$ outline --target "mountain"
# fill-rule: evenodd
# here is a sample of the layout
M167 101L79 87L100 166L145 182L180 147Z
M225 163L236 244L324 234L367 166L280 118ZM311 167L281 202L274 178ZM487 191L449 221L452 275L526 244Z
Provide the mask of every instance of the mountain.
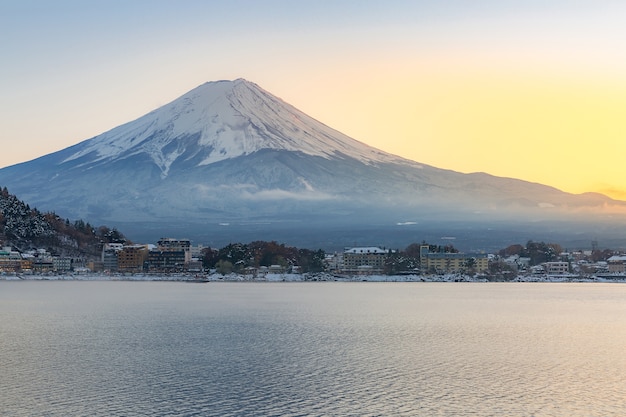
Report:
M588 230L583 239L623 223L626 204L598 194L572 195L548 186L480 173L466 174L440 169L396 156L358 142L312 118L253 83L240 79L206 83L144 116L58 152L0 170L0 186L6 186L30 204L56 212L68 218L82 218L119 227L134 240L155 240L162 235L183 236L218 246L231 241L281 239L297 245L318 244L327 248L353 244L369 244L389 241L390 246L425 238L427 233L465 235L489 240L493 230L517 233L536 229L545 233L547 224L560 224L563 230Z

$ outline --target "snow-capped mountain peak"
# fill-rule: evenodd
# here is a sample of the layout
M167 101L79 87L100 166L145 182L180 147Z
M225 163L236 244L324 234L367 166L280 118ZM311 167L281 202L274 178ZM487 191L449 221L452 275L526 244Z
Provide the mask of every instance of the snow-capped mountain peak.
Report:
M266 239L281 230L290 237L325 236L336 245L352 244L355 239L372 240L373 227L397 237L399 224L415 239L413 226L447 230L456 223L462 232L481 230L473 239L500 222L527 230L538 222L556 219L568 230L574 230L591 215L609 213L612 223L624 218L626 203L599 196L571 195L543 185L478 173L465 174L421 164L388 154L354 140L317 121L250 82L241 79L206 83L140 118L58 152L0 170L0 183L34 206L56 212L67 218L81 218L136 231L144 236L162 233L207 239ZM598 216L591 230L596 238L603 218Z
M312 118L252 83L243 79L231 81L208 82L194 89L177 99L133 121L120 126L82 143L75 152L62 162L70 162L90 155L85 163L91 163L121 159L140 154L147 154L166 177L173 162L180 159L193 161L196 166L208 165L223 160L253 153L263 149L295 151L326 158L353 157L366 163L402 161L399 157L385 153L348 137Z

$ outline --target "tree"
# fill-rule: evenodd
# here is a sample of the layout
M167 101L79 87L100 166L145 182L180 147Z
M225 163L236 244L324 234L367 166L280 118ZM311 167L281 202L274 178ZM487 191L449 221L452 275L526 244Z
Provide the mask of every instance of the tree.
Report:
M388 251L390 252L387 254L384 262L383 273L387 275L391 275L395 274L401 270L402 258L401 253L397 252Z
M556 244L547 244L543 242L538 242L528 241L525 250L521 253L522 256L530 258L531 265L538 265L547 262L554 261L557 257L560 252L560 246Z
M226 275L232 273L234 268L233 267L233 263L227 260L219 260L216 265L216 272L222 275Z
M592 251L592 254L591 258L593 262L604 261L606 261L609 257L613 256L614 252L610 249L600 250L597 249Z
M302 272L322 272L324 269L325 252L321 249L314 251L307 249L299 249L297 252L297 265L301 267Z
M416 243L412 243L405 249L404 254L405 256L411 258L415 258L419 259L419 258L421 254L421 246L423 245Z
M516 273L511 266L502 261L495 261L489 263L489 274L487 279L491 281L510 281L515 277Z
M229 261L233 266L233 271L238 271L252 265L253 259L249 246L241 243L231 243L218 251L218 259L220 260Z
M203 251L202 261L205 268L213 268L219 260L219 251L215 249L209 248L204 248Z
M467 273L471 275L475 274L476 270L476 267L477 263L476 258L472 257L466 259L463 266L466 272Z
M516 255L520 255L524 250L524 246L520 244L514 244L512 245L511 245L506 248L499 251L499 255L505 257Z

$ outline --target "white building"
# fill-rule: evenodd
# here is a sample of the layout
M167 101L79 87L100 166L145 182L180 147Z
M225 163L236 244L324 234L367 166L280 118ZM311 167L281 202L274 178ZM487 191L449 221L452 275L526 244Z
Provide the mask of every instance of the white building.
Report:
M390 250L386 250L379 247L355 247L344 250L343 257L343 272L350 274L380 274L384 272L385 261Z
M607 261L608 265L608 273L622 273L626 272L626 255L615 255L610 257Z
M569 262L564 262L558 261L560 262L547 262L544 264L544 268L547 275L564 275L569 273Z

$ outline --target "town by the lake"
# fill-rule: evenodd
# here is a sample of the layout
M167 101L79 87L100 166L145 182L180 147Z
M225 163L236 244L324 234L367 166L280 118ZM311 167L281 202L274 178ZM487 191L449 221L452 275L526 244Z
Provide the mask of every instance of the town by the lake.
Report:
M512 245L495 253L463 253L449 245L433 245L425 242L412 244L403 250L374 246L347 247L343 250L330 253L320 250L299 249L275 242L258 241L247 244L235 243L218 249L192 244L191 240L183 238L161 238L154 244L127 244L122 241L103 243L100 258L60 256L43 249L19 251L10 246L0 246L0 280L57 280L61 279L92 280L168 280L197 282L220 281L317 281L476 282L506 281L543 282L626 282L626 252L607 249L598 249L565 251L557 244L530 241L525 244Z

